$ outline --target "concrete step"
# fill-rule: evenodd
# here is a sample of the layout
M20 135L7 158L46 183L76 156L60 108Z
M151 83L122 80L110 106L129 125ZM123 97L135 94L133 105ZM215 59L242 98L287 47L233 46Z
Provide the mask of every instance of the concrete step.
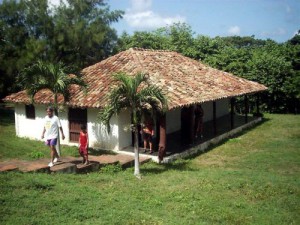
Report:
M1 164L0 167L0 172L5 172L14 171L18 170L18 167L16 165L12 164Z
M123 154L119 154L114 157L119 161L120 165L121 163L122 168L127 168L133 166L134 166L134 156ZM151 158L149 157L139 156L139 160L140 164L142 164L151 160Z
M28 163L28 161L14 159L9 161L0 162L0 170L1 172L12 171L12 170L16 171L20 171L20 168L25 167Z
M116 155L111 155L106 154L98 156L89 155L89 161L92 162L96 162L100 163L101 167L102 165L113 164L117 164L119 162L117 158L116 159Z
M48 159L40 159L32 161L18 160L13 159L8 161L0 162L0 172L13 171L29 172L62 173L86 173L96 171L98 171L101 166L109 164L116 164L120 163L123 169L134 165L134 157L129 155L124 154L120 154L112 155L104 154L106 155L102 155L96 156L90 155L89 158L90 163L87 165L82 164L82 157L75 157L69 156L61 157L58 162L54 164L54 166L50 168L48 164L50 160ZM141 164L149 161L152 158L148 157L140 156L140 162Z
M44 159L45 160L29 161L20 165L18 169L22 172L44 172L49 173L50 171L50 169L48 165L49 161Z
M50 168L50 172L53 173L76 173L77 171L77 169L76 164L67 162L59 162L61 163L57 163L52 167Z
M87 165L81 163L76 165L77 169L77 173L85 173L98 171L100 167L100 163L96 162L93 162L89 161L91 162Z
M126 168L130 167L134 165L134 157L129 155L121 154L119 154L115 156L116 158L119 162L122 168Z
M143 164L147 162L151 161L151 158L149 157L139 157L140 164Z

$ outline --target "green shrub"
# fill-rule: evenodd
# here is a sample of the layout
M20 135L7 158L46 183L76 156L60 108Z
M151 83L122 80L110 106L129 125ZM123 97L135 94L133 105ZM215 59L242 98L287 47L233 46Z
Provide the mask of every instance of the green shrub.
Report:
M122 171L122 168L120 164L119 163L117 164L106 165L100 168L100 173L116 173Z

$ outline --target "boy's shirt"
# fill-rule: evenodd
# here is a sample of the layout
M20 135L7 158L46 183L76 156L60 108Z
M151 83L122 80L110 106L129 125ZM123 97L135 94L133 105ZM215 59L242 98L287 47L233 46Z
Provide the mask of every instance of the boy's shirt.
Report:
M81 147L85 147L87 145L88 139L88 134L81 131L80 133L80 137L79 142L80 140L80 145Z
M51 118L48 116L45 117L45 124L44 126L46 130L45 137L47 140L51 139L58 138L59 127L61 127L61 125L60 121L57 116L53 115Z

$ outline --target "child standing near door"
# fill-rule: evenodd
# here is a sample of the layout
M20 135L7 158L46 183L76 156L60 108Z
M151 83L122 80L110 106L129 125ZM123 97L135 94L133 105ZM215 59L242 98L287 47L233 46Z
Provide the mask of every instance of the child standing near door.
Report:
M86 127L86 125L81 125L81 129L79 139L79 154L83 157L83 161L82 163L86 164L84 165L88 165L89 164L88 157L88 135Z

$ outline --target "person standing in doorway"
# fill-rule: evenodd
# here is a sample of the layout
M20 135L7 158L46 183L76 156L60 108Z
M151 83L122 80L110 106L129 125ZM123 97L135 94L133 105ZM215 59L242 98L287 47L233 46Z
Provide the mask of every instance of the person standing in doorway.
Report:
M148 142L149 144L150 151L149 154L152 154L153 152L153 142L152 144L154 133L153 124L151 120L147 120L144 125L142 129L142 133L144 142L144 152L146 152Z
M88 135L86 127L86 125L81 125L81 129L79 139L79 153L82 157L83 159L82 163L86 165L90 164L89 163L88 158Z
M44 127L41 138L46 140L45 143L50 148L51 154L51 162L47 166L52 167L58 160L59 156L55 147L57 143L57 140L59 136L59 131L60 129L63 141L65 137L63 131L59 118L55 115L54 116L53 108L49 106L46 110L47 112L45 119Z

